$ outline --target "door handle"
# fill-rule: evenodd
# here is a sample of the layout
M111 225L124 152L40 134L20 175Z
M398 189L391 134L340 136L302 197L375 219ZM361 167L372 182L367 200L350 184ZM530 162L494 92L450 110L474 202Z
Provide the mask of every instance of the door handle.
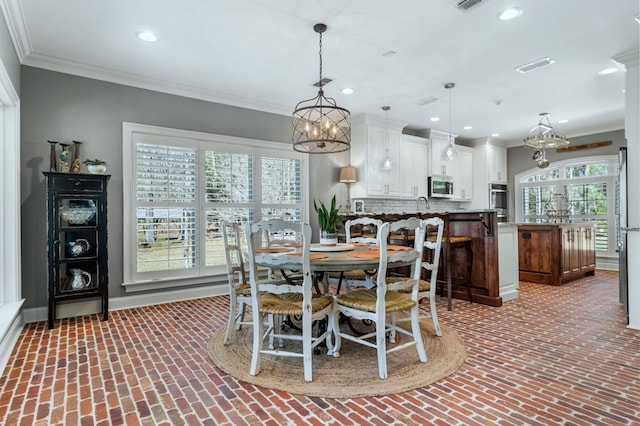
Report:
M629 232L636 231L634 232L640 231L640 227L620 227L621 231L625 232Z

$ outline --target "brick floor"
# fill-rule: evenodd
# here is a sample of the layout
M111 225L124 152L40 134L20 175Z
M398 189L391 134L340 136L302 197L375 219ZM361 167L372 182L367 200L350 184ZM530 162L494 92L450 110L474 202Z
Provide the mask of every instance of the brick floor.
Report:
M640 332L626 329L618 299L617 273L598 271L596 275L558 287L521 282L520 297L498 309L456 300L451 312L446 311L444 300L438 300L441 321L457 330L468 346L468 360L455 374L422 389L381 397L340 400L307 397L259 388L236 380L216 368L206 355L206 342L213 331L224 324L228 307L226 296L111 312L109 322L101 322L98 314L57 321L55 330L47 330L45 322L28 324L23 331L0 381L0 425L110 425L291 424L352 424L587 425L640 425Z

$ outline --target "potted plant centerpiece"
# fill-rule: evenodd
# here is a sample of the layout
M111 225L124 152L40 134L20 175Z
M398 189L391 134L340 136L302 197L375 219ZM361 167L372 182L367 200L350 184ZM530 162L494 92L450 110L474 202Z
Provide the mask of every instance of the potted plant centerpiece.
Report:
M106 167L107 163L105 161L98 159L86 159L84 162L90 174L104 174L106 171Z
M338 216L339 207L336 206L336 198L334 194L331 201L330 208L327 208L322 201L319 201L319 206L314 199L314 208L317 214L320 228L320 245L335 246L338 240L337 227L340 219Z

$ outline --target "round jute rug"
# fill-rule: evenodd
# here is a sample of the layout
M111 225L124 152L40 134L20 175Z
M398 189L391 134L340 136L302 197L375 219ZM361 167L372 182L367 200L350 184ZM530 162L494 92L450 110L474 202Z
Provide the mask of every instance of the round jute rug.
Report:
M408 348L387 355L388 379L382 380L378 376L377 354L375 349L343 339L339 357L326 356L326 348L322 348L322 353L313 356L313 382L305 383L303 377L303 364L301 358L262 355L260 373L252 377L249 372L251 362L252 330L251 326L245 326L236 332L228 346L223 346L224 327L217 330L210 339L207 350L212 361L224 372L240 380L262 387L311 396L331 398L349 398L369 396L377 396L406 391L426 386L455 372L463 363L466 357L466 346L455 330L441 324L443 337L436 337L431 321L424 318L421 322L422 335L428 359L426 363L420 363L416 349ZM299 348L298 342L286 341L285 348ZM397 340L401 344L403 336L399 336ZM410 327L407 321L405 327Z

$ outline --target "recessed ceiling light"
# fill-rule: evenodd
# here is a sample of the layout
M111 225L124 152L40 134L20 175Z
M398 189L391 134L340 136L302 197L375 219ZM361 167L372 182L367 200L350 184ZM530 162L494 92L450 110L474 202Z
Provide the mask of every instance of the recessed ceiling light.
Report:
M149 31L141 31L136 34L138 38L144 41L149 42L155 42L157 41L157 37L153 32Z
M510 8L506 9L499 14L498 17L499 20L506 21L514 19L522 15L523 11L521 8L513 7L515 8Z
M497 137L501 134L497 133L492 133L491 136L493 137Z
M635 19L640 25L640 14L636 16Z
M354 93L354 89L352 88L344 88L343 90L342 88L342 93L347 95L352 94Z
M563 120L559 120L558 123L563 124L567 123L570 121L567 119L561 119Z
M431 116L430 121L435 122L439 121L440 119L440 117L432 117Z
M473 127L469 125L463 127L465 131L466 130L471 130Z
M605 75L614 73L618 71L619 69L616 67L612 67L601 70L597 73L600 75Z

